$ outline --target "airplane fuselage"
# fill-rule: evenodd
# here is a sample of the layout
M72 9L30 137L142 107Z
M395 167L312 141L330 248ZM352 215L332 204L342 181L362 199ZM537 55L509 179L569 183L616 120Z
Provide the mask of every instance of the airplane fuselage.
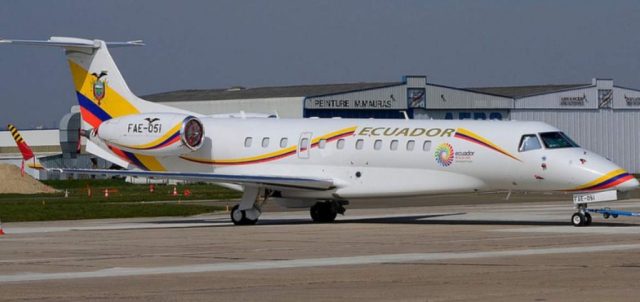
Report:
M231 119L199 117L204 126L205 138L201 148L194 152L172 157L156 157L162 168L169 171L185 171L230 174L246 174L277 175L332 179L337 187L328 191L285 191L283 197L342 199L375 197L410 196L440 193L506 190L513 191L568 191L576 188L618 168L604 158L578 147L549 149L543 146L536 150L518 151L523 135L560 132L556 128L540 122L490 121L335 119L275 119L271 118Z

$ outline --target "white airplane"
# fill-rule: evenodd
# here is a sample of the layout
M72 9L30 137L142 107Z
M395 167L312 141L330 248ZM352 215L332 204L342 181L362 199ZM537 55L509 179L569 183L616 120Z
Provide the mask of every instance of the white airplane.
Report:
M108 47L143 45L141 41L118 42L52 36L48 41L18 40L0 40L4 43L63 47L68 60L78 100L81 107L82 129L88 138L87 151L128 169L124 171L107 170L63 169L64 173L98 174L155 177L212 182L243 191L242 199L231 211L231 219L235 225L255 224L260 216L262 204L270 198L287 207L308 207L314 222L330 222L345 211L344 206L349 200L361 198L418 196L439 193L496 191L554 191L575 192L574 199L577 210L570 221L577 226L590 225L591 219L587 206L590 202L616 200L618 191L628 191L638 187L639 183L633 176L603 157L581 148L559 129L540 122L444 120L307 119L253 118L222 118L218 116L208 116L142 100L131 92L110 55Z

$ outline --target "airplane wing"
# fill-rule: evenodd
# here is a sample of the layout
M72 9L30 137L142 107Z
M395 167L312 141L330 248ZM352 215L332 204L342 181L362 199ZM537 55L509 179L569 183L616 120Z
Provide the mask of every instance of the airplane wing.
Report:
M242 185L264 186L275 188L287 188L317 190L328 190L334 188L333 180L327 179L306 178L275 176L243 175L216 174L212 173L176 172L142 171L128 170L94 169L57 169L49 169L60 173L71 174L102 175L163 178L172 179L224 183L230 183Z

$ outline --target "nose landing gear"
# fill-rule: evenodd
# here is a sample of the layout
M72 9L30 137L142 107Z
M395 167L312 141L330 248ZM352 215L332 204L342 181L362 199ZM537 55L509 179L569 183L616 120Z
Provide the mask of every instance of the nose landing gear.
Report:
M585 204L577 204L576 206L578 210L578 212L574 213L571 218L571 221L573 225L577 227L584 226L588 226L592 223L592 218L590 214L587 210L587 205Z

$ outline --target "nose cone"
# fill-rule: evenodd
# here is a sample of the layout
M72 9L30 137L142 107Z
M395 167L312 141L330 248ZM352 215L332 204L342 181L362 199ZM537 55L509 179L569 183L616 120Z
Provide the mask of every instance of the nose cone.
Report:
M630 178L616 186L616 189L622 191L628 191L637 189L640 185L640 183L636 178L629 174Z
M609 190L613 189L621 191L628 191L636 189L640 186L639 182L633 175L606 159L597 155L591 154L586 160L582 160L576 163L584 173L583 175L588 178L582 178L586 182L575 189L582 191L592 191Z

